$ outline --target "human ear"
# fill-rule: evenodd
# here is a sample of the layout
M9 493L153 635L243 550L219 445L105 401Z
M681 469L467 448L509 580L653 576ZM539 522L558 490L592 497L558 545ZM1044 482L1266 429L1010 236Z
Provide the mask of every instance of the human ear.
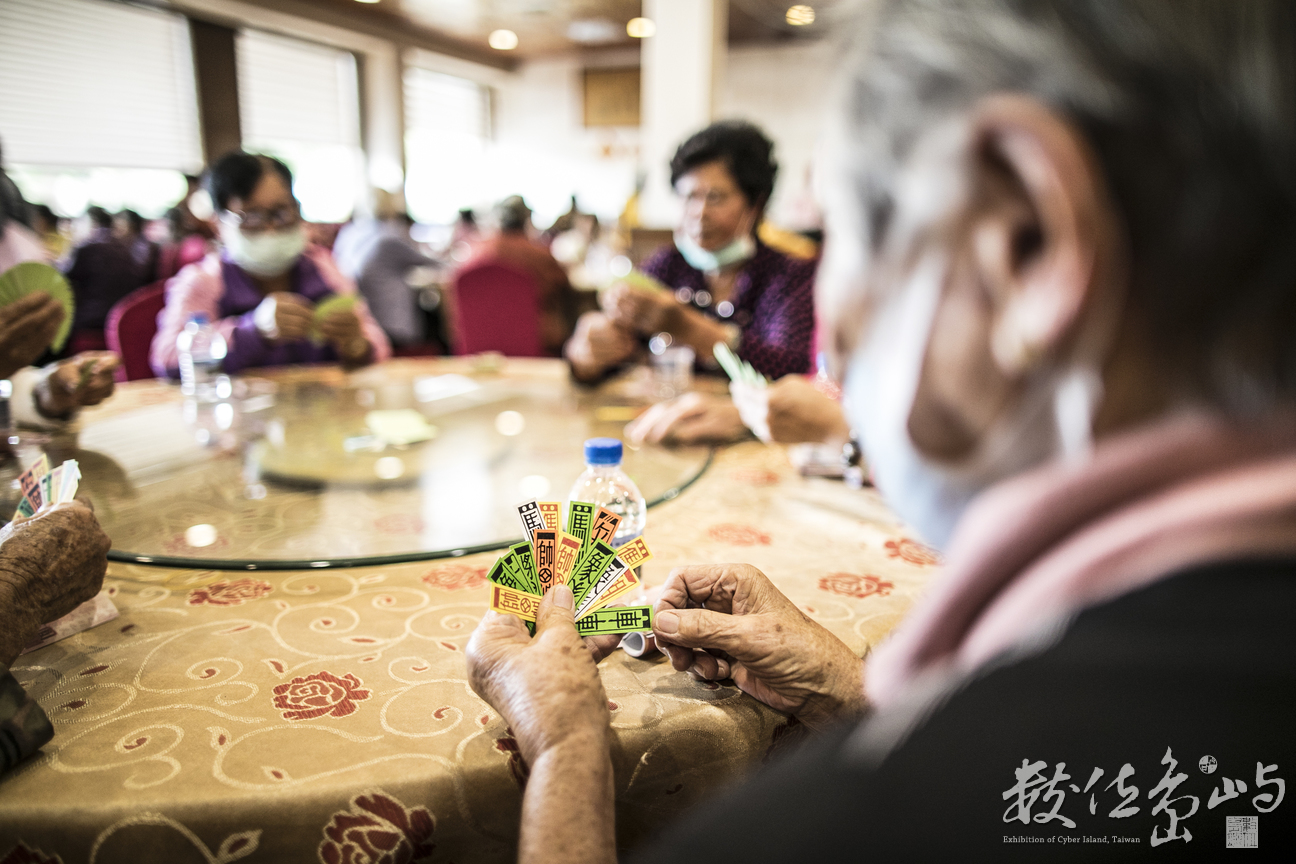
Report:
M1116 239L1114 210L1109 203L1100 167L1077 127L1037 99L1019 95L997 95L983 100L973 113L973 158L980 188L993 190L981 197L973 217L971 253L976 274L990 295L996 311L991 329L991 350L995 363L1008 378L1020 378L1044 358L1062 355L1071 347L1084 314L1097 301L1099 262L1111 256Z

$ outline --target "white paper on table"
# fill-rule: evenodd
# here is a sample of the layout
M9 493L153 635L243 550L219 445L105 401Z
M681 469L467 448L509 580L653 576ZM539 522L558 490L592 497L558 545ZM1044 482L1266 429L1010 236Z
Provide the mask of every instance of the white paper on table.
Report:
M64 616L43 626L22 653L28 653L117 618L120 613L105 589Z
M392 445L407 445L431 439L438 430L429 423L423 415L413 409L393 409L389 410L373 410L366 413L365 423L375 436Z

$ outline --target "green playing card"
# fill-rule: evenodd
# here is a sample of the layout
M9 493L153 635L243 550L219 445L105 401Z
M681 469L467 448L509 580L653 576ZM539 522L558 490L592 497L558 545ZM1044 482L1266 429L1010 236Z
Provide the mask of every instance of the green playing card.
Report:
M25 262L14 266L0 275L0 308L36 292L42 292L50 295L63 306L65 315L50 346L56 352L61 351L67 340L72 326L75 309L75 303L72 291L67 281L59 271L49 265L37 262Z
M354 295L342 295L334 294L321 300L315 307L311 338L318 342L323 342L323 336L319 326L325 319L337 311L348 311L354 308L358 298Z

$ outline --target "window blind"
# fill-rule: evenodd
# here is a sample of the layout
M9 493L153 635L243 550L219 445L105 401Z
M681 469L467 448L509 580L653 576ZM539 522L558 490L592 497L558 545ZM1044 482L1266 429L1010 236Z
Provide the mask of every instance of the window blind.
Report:
M352 53L295 39L252 30L239 32L236 48L242 133L245 145L254 149L270 146L278 142L291 142L358 147L360 143L358 92L355 61Z
M161 168L193 172L202 167L191 51L186 20L182 16L103 0L3 0L0 4L0 139L6 163L72 167Z
M406 124L407 132L430 132L484 138L487 134L487 101L485 88L473 81L416 67L408 66L404 74L404 89Z
M487 136L489 120L487 89L473 81L408 65L404 74L406 134L406 201L411 214L421 222L449 224L460 208L480 205L484 194L489 201L492 173L488 158Z

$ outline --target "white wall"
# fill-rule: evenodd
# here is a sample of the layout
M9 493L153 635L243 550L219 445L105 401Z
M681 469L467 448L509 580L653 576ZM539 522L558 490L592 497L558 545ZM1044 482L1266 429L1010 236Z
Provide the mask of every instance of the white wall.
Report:
M634 189L636 176L643 171L640 128L584 128L582 70L595 67L620 68L640 65L639 48L611 51L593 51L531 61L512 73L421 51L406 52L407 63L466 78L492 88L492 139L473 169L479 176L473 206L486 208L509 194L522 194L535 211L535 224L544 227L567 208L570 194L577 194L581 208L606 220L615 219ZM791 228L812 228L815 218L807 176L823 124L836 64L831 41L728 48L714 112L717 118L745 118L760 125L775 141L780 173L769 215L775 222Z
M581 209L614 220L633 191L639 154L640 134L636 127L586 128L583 124L583 69L588 66L623 67L638 65L638 51L584 57L573 55L529 62L495 87L493 162L500 174L490 181L495 192L522 194L535 212L535 224L544 227L568 208L570 195L576 193Z
M479 206L485 206L509 194L522 194L535 212L535 222L542 227L567 208L569 194L576 193L582 210L595 212L602 219L615 219L634 188L636 173L641 170L639 128L584 128L582 113L582 70L588 66L620 67L636 65L639 53L633 49L624 52L571 55L528 62L511 74L492 70L490 85L494 88L493 133ZM750 119L774 139L781 170L769 214L775 222L795 228L810 227L808 170L815 153L833 75L833 49L826 43L732 47L727 54L726 73L717 98L716 117Z
M760 126L775 142L775 155L780 165L776 187L768 213L773 222L796 229L812 227L813 214L808 206L811 195L807 179L828 107L835 68L835 49L829 41L729 48L727 70L716 113L716 119L746 119Z

